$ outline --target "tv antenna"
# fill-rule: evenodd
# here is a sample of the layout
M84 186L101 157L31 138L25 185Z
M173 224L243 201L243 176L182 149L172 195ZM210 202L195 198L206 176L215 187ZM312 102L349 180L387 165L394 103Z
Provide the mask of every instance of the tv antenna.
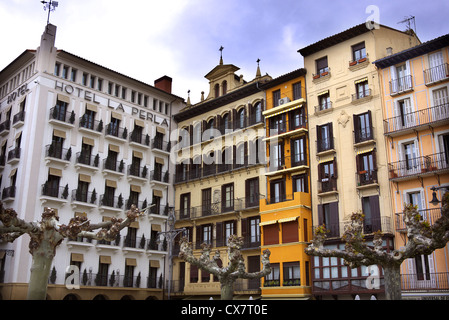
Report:
M40 2L44 5L43 7L44 11L48 10L47 22L47 26L49 23L50 13L54 11L55 11L56 7L58 7L58 1L54 1L50 0L51 1L42 1Z
M411 30L415 31L414 32L416 36L416 29L415 16L411 16L411 15L409 16L404 18L402 21L398 22L398 24L401 23L405 23L407 28L406 32L410 32L410 30ZM412 30L412 25L413 25L413 29Z

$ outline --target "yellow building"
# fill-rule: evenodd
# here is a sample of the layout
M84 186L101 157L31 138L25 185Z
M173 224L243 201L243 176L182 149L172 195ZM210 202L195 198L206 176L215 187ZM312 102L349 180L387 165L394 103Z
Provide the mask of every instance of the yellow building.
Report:
M373 232L380 230L384 233L384 247L388 250L393 248L393 239L394 233L387 165L386 147L384 138L381 96L377 71L372 62L386 56L389 51L397 52L418 44L419 41L413 32L403 32L381 25L377 28L371 30L365 24L361 24L319 41L299 50L304 59L304 65L307 70L306 81L310 146L310 170L313 222L314 226L325 224L330 231L325 245L329 248L344 247L341 237L352 213L362 211L365 215L364 231L368 242L372 237ZM384 291L383 286L368 291L365 285L365 279L369 274L366 267L350 269L344 265L343 259L313 257L312 262L312 289L314 297L318 299L352 299L357 293L364 299L372 294L382 295Z
M271 274L265 277L262 288L262 295L264 299L307 298L311 297L310 276L310 259L304 251L312 231L311 203L309 190L309 161L308 150L309 146L305 86L306 69L299 69L275 79L262 87L266 90L267 104L264 113L266 124L266 148L269 161L265 175L267 182L267 197L260 201L260 208L262 243L261 250L269 249L271 253L270 259L272 270Z
M260 233L259 200L261 196L266 194L263 177L265 158L263 139L265 134L262 111L265 105L265 93L259 88L272 78L267 75L261 76L259 67L254 80L247 82L235 73L239 68L231 64L224 64L221 59L219 64L205 76L210 82L210 91L207 97L195 105L189 105L174 116L180 129L179 142L175 147L178 157L175 179L175 198L176 228L185 228L184 234L193 245L194 253L200 254L202 243L211 244L213 252L219 249L223 266L227 265L226 243L229 235L234 234L244 237L244 245L242 252L248 272L260 271ZM173 285L171 298L192 298L197 299L213 297L218 298L220 294L220 284L214 276L175 257L173 263ZM239 280L234 284L235 295L246 298L260 296L260 281ZM179 251L179 247L175 247L175 256Z
M443 188L436 191L437 198L441 201L444 188L449 189L449 94L449 34L375 61L375 65L379 68L379 73L383 102L383 128L387 146L389 177L391 184L391 198L396 220L395 248L400 248L406 239L402 213L405 202L417 205L422 218L431 225L441 216L441 203L437 205L430 204L433 194L432 187ZM449 291L448 282L449 246L444 247L427 256L422 255L405 261L401 267L403 297L410 298L447 295Z

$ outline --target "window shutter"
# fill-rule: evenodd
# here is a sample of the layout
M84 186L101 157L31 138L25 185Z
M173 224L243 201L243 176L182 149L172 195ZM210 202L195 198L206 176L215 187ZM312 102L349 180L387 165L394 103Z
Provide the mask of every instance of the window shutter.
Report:
M244 238L244 242L246 240L248 231L248 223L249 219L247 218L243 218L241 219L241 223L242 237ZM248 181L249 180L245 181L248 182Z
M337 163L336 157L335 156L333 161L334 171L334 178L338 178Z
M297 220L282 223L282 243L297 242L298 240L298 220L296 219Z
M223 224L223 222L217 222L216 225L216 235L215 240L216 238L216 244L217 246L221 246L225 245L226 241L226 239L224 239Z
M376 195L374 196L370 196L369 199L371 216L372 226L372 231L375 232L379 230L381 230L381 217L380 212L379 197L380 196Z
M330 203L330 223L331 235L334 236L339 236L339 219L338 202L334 202Z
M322 225L324 221L323 209L323 205L321 204L319 204L318 207L318 225Z

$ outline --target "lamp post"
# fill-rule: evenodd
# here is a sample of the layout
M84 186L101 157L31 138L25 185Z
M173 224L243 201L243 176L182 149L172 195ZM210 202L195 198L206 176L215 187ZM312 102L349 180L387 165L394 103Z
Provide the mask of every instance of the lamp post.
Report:
M436 190L443 189L447 189L448 187L449 186L444 186L442 187L433 187L429 189L433 191L432 195L432 199L429 203L435 206L439 204L441 202L438 198L436 192Z
M168 249L169 268L168 281L168 287L167 294L168 300L170 300L173 272L173 243L176 236L185 231L185 228L175 229L175 223L176 219L174 209L174 207L169 207L168 213L167 226L166 231L157 233L157 236L160 242L164 236L167 241Z

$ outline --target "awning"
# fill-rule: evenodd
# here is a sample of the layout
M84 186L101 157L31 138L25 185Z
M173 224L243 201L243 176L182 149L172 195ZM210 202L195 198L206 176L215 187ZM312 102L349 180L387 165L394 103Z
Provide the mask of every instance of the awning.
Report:
M367 81L368 81L368 77L365 77L361 79L355 81L355 84L361 83Z
M152 223L151 230L154 231L159 231L159 233L162 229L161 230L161 225L153 224Z
M74 262L84 262L84 258L83 254L77 253L72 253L71 256L71 261Z
M157 260L150 260L150 267L157 268L161 267L160 266L160 262Z
M373 146L369 147L367 147L360 149L357 151L357 155L370 152L374 150L375 147Z
M90 183L91 181L91 176L83 174L79 174L79 181L87 182Z
M326 95L324 94L329 94L329 90L324 90L326 91L323 91L317 94L317 96Z
M97 111L97 106L92 104L86 103L86 110L93 111L93 112L97 112L98 110Z
M262 226L269 225L277 223L278 220L270 220L272 221L267 221L261 222L260 221L259 226Z
M66 136L66 132L61 130L54 129L53 131L53 135L56 137L64 138L65 140Z
M67 96L60 94L57 95L57 100L67 103L70 103L70 98Z
M329 162L334 160L334 156L332 153L331 155L327 155L327 156L320 157L319 163L321 164L322 163Z
M109 145L109 150L111 150L111 151L119 153L120 151L120 147L116 145L110 144Z
M126 258L125 264L127 265L125 266L137 266L137 262L135 258Z
M110 256L106 256L100 255L100 263L105 264L111 264L111 258Z
M279 114L286 113L295 109L297 109L303 106L301 105L303 104L299 104L289 108L280 110L280 111L270 114L265 115L265 118L268 118L279 115Z
M294 216L296 217L283 218L278 220L279 223L281 223L293 221L299 218L299 216Z
M95 144L95 143L94 139L89 138L85 137L82 137L82 143L86 144L87 145L94 146Z
M61 169L53 168L49 168L49 174L53 176L63 177L62 176L62 171Z
M106 179L106 186L108 187L117 188L117 182L113 180Z

